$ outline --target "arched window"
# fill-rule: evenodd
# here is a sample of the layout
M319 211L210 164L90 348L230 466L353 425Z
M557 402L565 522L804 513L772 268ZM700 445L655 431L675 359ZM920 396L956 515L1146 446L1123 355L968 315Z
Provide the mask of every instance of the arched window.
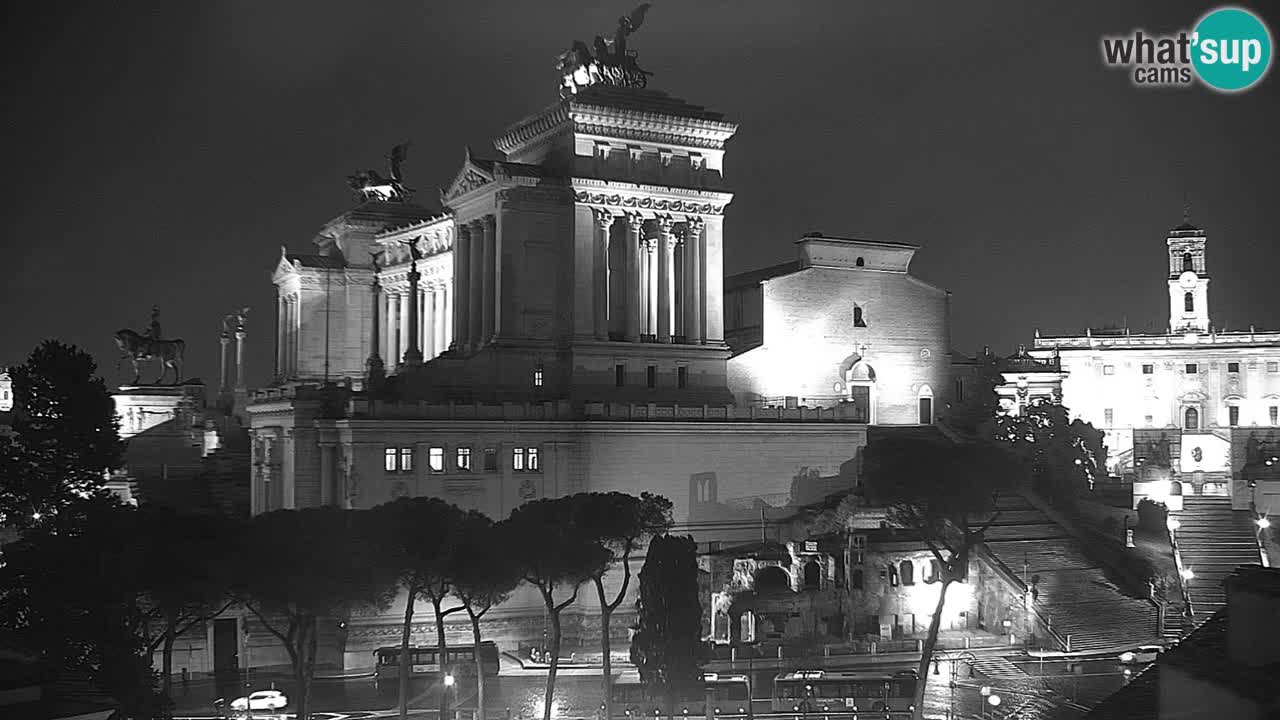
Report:
M939 562L935 559L931 559L929 562L929 573L925 580L926 583L930 583L939 582L941 579L941 570Z
M1188 252L1184 252L1182 260L1183 260L1183 271L1194 271L1193 258L1192 253Z
M856 267L864 267L865 263L863 257L857 257L855 263Z
M1184 308L1186 312L1194 312L1194 298L1193 293L1187 291L1184 295Z
M913 563L909 560L903 560L899 565L899 571L901 582L904 586L909 586L914 584L914 570Z
M1193 407L1190 407L1185 410L1184 417L1184 429L1189 430L1199 430L1199 413L1197 408Z
M819 589L821 581L821 568L819 564L816 560L811 560L804 566L804 585L805 589Z
M1178 481L1170 481L1169 494L1172 496L1182 496L1182 484Z
M853 313L854 315L854 327L867 327L864 316L863 308L855 305Z
M864 579L863 570L859 569L854 569L851 574L849 586L851 590L864 590Z
M790 589L790 582L786 572L777 566L770 566L762 569L755 575L755 589L757 593L778 592Z

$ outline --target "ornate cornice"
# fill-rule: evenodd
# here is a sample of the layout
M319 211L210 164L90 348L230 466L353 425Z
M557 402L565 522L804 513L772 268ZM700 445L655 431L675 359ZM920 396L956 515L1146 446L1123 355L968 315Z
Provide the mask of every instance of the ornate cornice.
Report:
M737 124L728 122L598 106L575 103L569 113L574 123L575 131L579 133L665 144L713 149L723 149L725 142L737 132Z
M703 215L723 215L725 208L724 203L699 202L692 200L678 200L656 199L649 196L602 192L576 191L574 196L575 202L602 208L617 208L623 210L648 210L656 212L674 212Z
M564 127L569 120L568 106L564 103L558 103L540 112L525 118L508 127L493 143L497 149L508 154L542 140Z

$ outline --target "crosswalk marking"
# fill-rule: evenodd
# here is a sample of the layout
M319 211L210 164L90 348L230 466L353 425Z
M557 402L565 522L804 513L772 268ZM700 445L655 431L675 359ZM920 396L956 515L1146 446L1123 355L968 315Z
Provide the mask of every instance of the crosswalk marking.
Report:
M974 665L977 670L989 679L1025 680L1029 678L1028 674L1006 658L1002 657L980 658Z

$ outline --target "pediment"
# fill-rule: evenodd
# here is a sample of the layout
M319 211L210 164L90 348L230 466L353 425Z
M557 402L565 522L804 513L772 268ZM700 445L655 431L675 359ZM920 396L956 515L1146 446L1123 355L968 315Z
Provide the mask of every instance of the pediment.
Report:
M462 166L449 186L442 193L442 201L446 206L451 201L476 189L495 181L494 174L480 163L473 159L468 149Z

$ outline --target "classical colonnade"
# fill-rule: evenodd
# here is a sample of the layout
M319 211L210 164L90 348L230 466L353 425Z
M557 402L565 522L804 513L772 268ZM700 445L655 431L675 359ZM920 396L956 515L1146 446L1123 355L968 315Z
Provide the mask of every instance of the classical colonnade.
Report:
M411 312L412 294L408 284L382 289L378 311L382 319L379 351L389 367L400 366L415 339L424 359L434 358L448 348L452 338L451 322L453 295L450 281L446 279L420 281L417 293L417 314ZM410 323L416 320L418 326L416 336L411 338Z
M595 223L594 255L595 291L594 333L596 338L635 342L646 342L702 344L706 339L706 250L703 220L695 215L679 221L669 215L647 218L635 213L615 214L605 209L593 208Z

